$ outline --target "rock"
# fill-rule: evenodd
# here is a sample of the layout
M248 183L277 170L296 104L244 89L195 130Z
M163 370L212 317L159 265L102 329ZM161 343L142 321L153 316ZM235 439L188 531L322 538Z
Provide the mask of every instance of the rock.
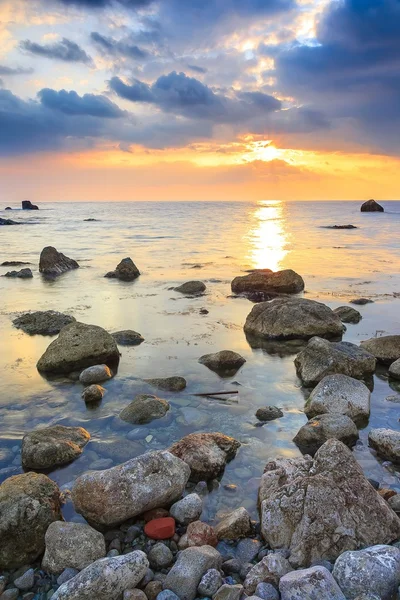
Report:
M300 275L290 269L274 272L267 269L256 270L245 276L236 277L231 283L232 292L238 294L244 294L258 292L277 294L293 294L298 293L304 290L304 281Z
M103 558L91 564L73 578L62 585L52 596L52 600L118 600L122 595L125 589L135 588L145 574L148 567L148 561L145 554L140 551L135 551L124 555L111 558Z
M341 306L332 311L337 314L343 323L347 323L356 324L360 322L362 318L362 316L359 311L349 306Z
M267 583L272 584L277 587L281 578L293 569L287 559L279 552L272 552L265 557L249 571L244 582L244 590L249 595L253 594L260 583Z
M60 504L60 491L57 485L45 475L30 472L8 478L0 486L0 569L13 569L31 563L44 551L45 543L45 533L51 522L61 519Z
M398 359L392 363L389 368L389 376L395 379L400 380L400 359Z
M349 301L350 303L356 305L360 305L362 306L374 302L372 299L364 298L356 298Z
M165 544L161 543L157 543L150 551L148 554L148 558L150 563L150 567L158 571L171 565L173 561L173 555L171 551Z
M180 498L189 478L190 470L187 464L169 452L165 451L157 451L144 454L107 470L86 473L77 478L72 489L72 498L76 512L81 514L90 522L108 526L121 523L148 510L172 503Z
M40 256L39 267L39 271L45 275L51 277L55 277L65 272L79 268L79 264L74 260L57 251L54 247L48 246L43 249Z
M111 335L102 328L94 325L89 325L78 322L73 322L62 329L57 339L52 342L37 363L37 367L40 372L58 374L68 374L74 371L78 371L93 365L105 364L112 367L117 367L119 360L119 353L117 345Z
M188 548L179 553L177 561L167 575L162 588L170 590L177 594L181 600L194 600L198 586L204 574L210 569L218 569L222 562L220 554L213 548L209 546L204 546L200 547L194 547Z
M135 398L129 405L122 410L119 416L122 420L132 424L145 424L157 419L164 417L167 413L170 407L169 403L165 400L149 394L138 394Z
M151 520L147 522L144 528L144 532L149 538L157 540L162 540L172 538L175 534L175 520L171 517L163 517Z
M348 342L330 342L324 339L317 337L313 337L308 343L306 347L297 356L295 360L295 364L298 376L306 387L312 387L318 384L322 379L328 375L333 375L339 373L357 379L370 379L375 370L376 366L376 361L374 356L362 348Z
M157 595L157 600L180 600L178 596L173 592L170 590L164 590Z
M214 569L208 569L202 577L197 590L199 596L211 598L218 590L222 586L223 582L222 578L218 570Z
M22 209L25 210L39 210L39 208L38 206L31 203L32 202L28 200L24 200L23 202L22 200Z
M14 580L14 584L18 589L23 591L31 589L34 585L34 570L35 569L31 568L26 571L22 575L15 579Z
M141 590L136 588L129 590L125 590L123 596L123 600L147 600L147 598L146 594Z
M50 336L58 334L62 328L71 323L75 322L75 318L69 315L56 311L48 310L50 311L39 311L24 313L13 320L13 324L17 329L21 329L26 333L32 335L50 335Z
M161 378L157 378L147 379L143 380L151 385L160 389L164 391L176 392L181 391L186 388L187 382L183 377L177 376L171 376L173 377Z
M7 208L6 206L4 210L12 210L12 207L7 206Z
M280 581L279 588L281 595L281 600L311 600L347 600L331 574L326 568L320 566L316 566L308 569L293 571L285 575Z
M139 333L135 331L131 330L124 330L116 332L111 334L118 344L124 346L133 346L140 345L144 340L143 336Z
M315 336L331 339L341 338L343 331L343 325L338 315L333 312L329 307L316 301L300 298L281 297L268 302L262 302L254 305L245 322L244 331L250 337L273 340L309 339Z
M82 395L82 399L87 403L91 403L100 402L102 399L106 390L101 385L92 384L83 390Z
M0 266L18 266L31 264L30 262L18 261L5 261L1 263Z
M213 527L203 522L199 521L196 521L189 524L185 535L181 537L181 542L183 539L182 547L203 546L205 545L214 547L218 544L218 539L216 535Z
M281 409L277 407L273 406L267 406L258 409L255 414L256 418L260 421L265 422L277 419L283 417L283 413Z
M5 590L1 596L0 595L0 600L17 600L19 596L19 590L16 588L8 588L10 589Z
M224 584L219 589L213 597L213 600L239 600L243 592L243 586L238 584L234 585Z
M107 365L103 364L94 365L87 368L82 371L79 377L79 380L82 384L87 385L95 384L106 381L112 378L112 373L110 369Z
M394 430L382 428L372 429L368 435L368 442L371 447L375 449L380 456L388 460L396 463L400 463L400 432Z
M370 199L361 205L361 212L384 212L384 208L380 205L373 199Z
M29 469L49 469L59 465L64 465L74 460L80 456L83 449L90 439L90 434L84 429L80 427L68 427L57 425L55 426L42 428L29 433L25 435L22 441L21 457L23 467Z
M155 519L160 519L165 517L169 517L169 511L163 508L156 508L145 512L144 511L143 518L146 523Z
M171 446L170 452L184 461L189 465L191 471L190 478L193 481L206 481L217 478L224 470L226 464L235 457L237 451L241 444L233 438L218 432L214 433L194 433L186 436Z
M157 597L159 593L163 592L163 587L161 582L159 581L150 581L145 587L144 591L146 595L148 600L156 600Z
M400 494L397 494L389 498L388 503L392 510L396 512L396 513L400 513Z
M188 495L171 506L169 511L171 516L181 525L187 525L191 522L198 520L203 510L203 502L196 492Z
M97 560L106 556L106 546L104 538L102 534L86 524L69 522L69 523L58 521L51 523L46 532L45 539L46 548L42 563L42 568L49 573L59 574L66 568L72 568L80 571L88 566Z
M275 588L272 584L262 582L257 585L255 593L255 596L264 600L279 600L280 598L279 594Z
M199 281L189 281L179 286L174 288L176 292L177 291L183 294L191 295L195 295L202 294L206 290L206 286L203 282Z
M10 271L5 274L4 277L13 278L18 278L25 279L32 278L33 274L30 268L25 268L18 271Z
M228 539L235 540L239 538L246 537L250 533L252 528L249 514L245 508L241 507L227 514L223 519L215 528L215 532L219 540L220 539Z
M400 520L368 482L350 450L338 440L330 439L318 450L313 461L308 456L298 459L278 459L267 464L261 483L259 497L261 508L261 533L271 548L287 548L290 553L289 560L293 567L305 567L322 560L335 560L342 552L378 543L386 543L398 538L400 534Z
M68 581L77 575L80 572L76 569L71 568L67 568L62 571L62 572L57 579L57 584L60 586L64 583Z
M351 447L355 444L359 437L357 428L354 422L347 416L339 414L322 414L313 418L301 428L293 439L294 443L299 447L303 454L310 454L312 457L322 445L329 439L336 439Z
M239 541L236 548L236 558L242 563L249 563L254 560L257 556L262 546L260 541L256 539L244 538Z
M324 377L311 393L305 407L305 412L309 418L327 413L339 415L345 415L349 417L354 421L359 423L368 419L370 412L370 391L364 383L358 380L343 374L336 374Z
M10 219L1 218L0 216L0 226L13 225L20 225L21 223L14 221Z
M218 373L222 373L229 372L229 374L235 374L238 370L246 361L240 354L229 350L224 350L216 353L203 355L198 361L199 363L208 367L209 369Z
M359 228L351 224L347 224L349 225L338 225L324 226L324 228L329 229L339 230L350 229L355 229Z
M392 335L388 336L384 336L363 341L360 344L361 348L373 355L381 363L386 364L390 364L399 359L400 357L400 335Z
M333 571L333 575L339 585L345 592L347 600L353 600L359 595L365 593L375 594L382 600L391 600L395 597L397 589L400 584L400 549L392 546L379 545L357 551L348 551L342 554L336 562Z
M115 270L107 273L105 276L107 278L115 278L126 282L130 282L134 280L141 275L138 269L131 259L132 258L127 257L122 260L117 266Z

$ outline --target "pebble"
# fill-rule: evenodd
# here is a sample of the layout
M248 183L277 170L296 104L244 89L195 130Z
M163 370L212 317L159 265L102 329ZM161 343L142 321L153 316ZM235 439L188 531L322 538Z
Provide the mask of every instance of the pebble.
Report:
M124 540L125 543L130 543L135 540L135 539L141 535L142 531L138 526L132 525L134 526L130 526L126 532Z
M175 533L175 520L170 517L163 517L165 518L154 519L146 523L144 530L145 534L149 537L153 539L158 539L160 540L165 539L172 538Z
M162 569L172 564L173 560L173 555L171 551L165 544L161 543L157 543L150 551L148 554L148 558L150 563L150 566L155 569Z
M203 502L200 496L196 493L192 493L175 503L170 508L170 514L180 525L186 525L199 519L203 509Z
M11 589L5 590L0 597L0 600L17 600L17 599L19 595L19 591L17 588L13 588Z
M57 584L60 586L64 583L68 581L78 574L79 571L73 568L66 568L59 576L57 579Z
M157 597L157 600L180 600L178 596L173 592L170 590L166 589L159 593Z
M144 590L148 600L155 600L160 592L162 591L163 587L162 583L159 581L150 581L146 586Z
M115 557L120 555L120 552L116 549L111 549L107 554L106 556L109 558Z
M255 539L248 538L244 538L239 541L236 548L236 558L240 560L243 563L248 563L254 560L257 556L261 549L262 545L260 541Z
M23 591L28 590L32 588L34 584L34 569L30 568L21 576L14 580L14 583L16 587Z
M214 569L209 569L203 576L199 584L197 592L200 596L211 597L216 593L223 583L222 578L218 570Z
M147 600L147 596L146 595L143 591L136 588L135 589L129 590L125 590L123 596L123 600Z
M279 594L275 588L272 584L268 583L260 582L256 588L255 595L263 600L279 600Z

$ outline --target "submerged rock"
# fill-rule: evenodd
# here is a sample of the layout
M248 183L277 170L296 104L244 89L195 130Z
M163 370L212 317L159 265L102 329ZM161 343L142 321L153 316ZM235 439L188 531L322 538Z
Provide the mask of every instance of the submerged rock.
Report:
M143 380L151 385L160 389L164 391L177 392L181 391L186 388L187 382L183 377L177 376L171 376L173 377L161 378L157 378L147 379Z
M245 335L269 339L278 340L301 339L308 339L314 336L318 336L333 339L341 338L343 331L343 326L340 319L328 306L315 301L302 298L290 298L284 297L275 299L270 302L263 302L255 305L247 317L244 327Z
M361 212L384 212L384 208L373 199L370 199L362 204L360 208Z
M250 534L252 529L250 515L244 507L241 507L229 513L218 523L214 529L218 539L226 539L235 540L246 537Z
M0 569L15 569L32 562L45 550L45 534L48 527L53 521L61 520L60 501L60 491L56 483L50 480L47 476L31 472L7 478L0 486Z
M13 278L19 278L24 279L33 278L33 274L30 268L24 268L19 271L10 271L5 274L4 277Z
M39 207L36 205L32 204L32 202L28 200L24 200L23 202L22 200L22 209L25 210L39 210Z
M209 546L202 546L200 547L191 547L179 553L176 563L169 572L163 584L164 590L170 590L178 595L181 600L195 600L197 589L204 574L211 569L217 569L221 566L222 558L217 550Z
M290 269L274 272L267 269L256 270L245 276L236 277L231 283L232 293L243 294L258 292L267 293L290 294L298 293L304 290L304 281L302 277L294 271Z
M121 411L120 418L125 421L132 424L145 424L157 419L164 417L168 411L170 407L169 403L165 400L149 394L141 394L136 396L132 402Z
M360 345L364 350L375 356L379 363L390 364L399 359L400 357L400 335L391 335L389 336L384 336L367 340L361 342Z
M390 365L389 370L389 376L395 379L400 380L400 359L398 359Z
M139 333L135 331L131 330L124 330L116 332L111 334L118 344L124 346L133 346L140 345L144 340L143 336Z
M37 469L48 469L60 465L66 464L74 460L80 456L84 447L90 441L90 434L84 429L80 427L68 427L57 425L36 430L25 435L22 441L21 457L24 468Z
M214 372L221 373L227 372L230 374L235 374L246 361L240 354L229 350L224 350L219 352L210 354L203 355L198 361L199 363L204 365Z
M37 367L40 372L58 374L66 374L83 369L93 365L97 365L103 363L112 367L118 365L119 359L119 353L117 345L113 337L106 331L102 328L94 325L89 325L78 322L74 322L62 328L57 339L52 342L37 363Z
M148 510L170 504L180 498L189 478L190 470L187 464L166 450L146 453L108 470L85 473L77 478L72 489L72 499L76 511L91 523L109 526L121 523Z
M283 576L280 581L279 588L281 595L281 600L346 600L346 598L330 572L324 566L315 566L308 569L293 571Z
M257 419L262 422L267 422L279 418L283 417L283 413L281 409L277 407L273 406L267 406L258 409L255 414Z
M348 342L330 342L324 339L317 337L313 337L308 343L305 349L300 352L294 360L298 376L306 387L313 387L328 375L339 374L343 374L356 379L367 380L371 377L375 370L376 366L376 361L375 357L364 349Z
M13 320L13 324L17 329L21 329L26 333L30 335L55 335L59 333L62 328L71 323L76 321L76 319L69 315L56 311L48 310L50 311L40 311L30 312L22 314Z
M343 323L347 323L356 324L360 322L362 318L362 316L359 311L349 306L341 306L332 311L337 314Z
M201 281L189 281L179 286L174 288L176 292L177 291L183 294L192 295L196 295L204 293L206 289L206 285Z
M40 256L39 267L39 271L45 275L51 277L57 276L65 272L79 268L79 264L74 260L57 251L54 247L48 246L43 249Z
M82 384L87 385L95 384L103 382L111 379L113 375L110 369L106 364L100 364L91 366L85 369L80 373L79 380Z
M107 273L105 276L107 278L114 278L118 279L122 281L129 282L134 280L140 276L140 272L130 257L127 257L122 260L117 266L115 270Z
M329 439L336 439L351 447L355 444L359 437L358 430L354 422L347 416L339 414L322 414L313 418L301 428L293 439L294 443L299 447L303 454L310 454L312 457L322 445Z
M400 463L400 432L394 430L382 428L377 428L370 431L368 435L368 441L370 446L375 449L380 456L388 460L396 463Z

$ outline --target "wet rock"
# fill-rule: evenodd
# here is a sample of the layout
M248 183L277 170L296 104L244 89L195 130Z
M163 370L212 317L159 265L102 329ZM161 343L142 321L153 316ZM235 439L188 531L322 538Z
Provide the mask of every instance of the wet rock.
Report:
M389 368L389 376L395 379L400 380L400 359L398 359L391 364Z
M374 544L387 543L400 537L400 520L368 482L350 450L338 440L330 439L318 450L313 461L308 457L296 459L278 459L268 463L261 481L259 496L261 507L261 533L271 548L287 548L290 553L289 560L293 567L306 567L315 562L323 560L334 561L342 552Z
M218 544L218 539L212 526L200 521L195 521L188 525L186 533L181 538L179 544L180 549L194 546L203 546L205 545L214 547Z
M256 292L289 294L298 293L304 290L304 279L294 271L289 269L275 272L273 272L268 269L260 269L254 271L247 275L236 277L231 283L232 292L238 294L244 294Z
M25 210L39 210L39 207L36 205L32 204L32 202L28 200L24 200L23 202L22 200L22 209Z
M371 303L373 303L373 300L366 298L356 298L351 300L350 299L350 303L356 305L365 305Z
M370 199L362 204L360 210L362 212L384 212L384 208L373 199Z
M356 324L360 322L362 318L362 316L359 311L349 306L341 306L332 311L337 314L343 323L347 323Z
M217 478L223 471L227 463L234 458L241 444L233 438L218 432L214 433L196 433L186 436L171 446L170 452L184 461L189 465L191 472L190 479L193 481L206 481Z
M77 478L72 489L72 498L76 512L81 514L90 522L108 526L123 522L150 509L169 504L180 498L189 478L190 470L187 464L167 451L157 451L144 454L122 464L107 470L86 473Z
M30 268L25 268L18 271L10 271L5 274L4 277L13 278L27 279L33 277L33 274Z
M87 368L82 371L79 377L79 381L84 385L88 385L100 383L108 380L112 378L112 373L110 369L107 365L103 364L94 365Z
M347 416L338 414L322 414L313 418L301 428L293 439L294 443L299 447L303 454L310 454L312 457L322 445L329 439L336 439L351 447L355 444L359 437L357 427L353 421Z
M107 278L113 278L121 280L121 281L130 282L134 280L141 275L138 269L131 259L132 258L127 257L122 260L117 266L115 270L107 273L105 276Z
M134 400L120 412L120 418L125 421L132 424L145 424L157 419L164 417L167 413L170 407L169 403L165 400L149 394L141 394L136 396Z
M229 350L224 350L219 352L210 354L203 355L198 361L199 363L204 365L214 372L221 373L227 372L230 374L235 374L238 370L246 361L240 354Z
M96 384L92 384L83 390L82 395L82 399L87 403L92 403L100 402L102 399L106 390L101 386Z
M105 364L112 367L118 365L120 355L115 341L110 334L100 327L77 322L74 322L62 328L57 339L52 342L37 363L37 367L40 372L55 374L68 374L72 372L81 370L93 365Z
M209 546L204 546L200 547L192 547L182 551L178 556L176 563L169 572L163 585L163 589L169 589L178 595L181 600L194 600L198 586L204 574L210 569L218 569L222 562L220 554L213 548Z
M267 406L258 409L255 414L256 418L260 421L265 422L277 419L283 417L283 413L281 409L277 407L273 406Z
M106 556L106 545L103 535L88 525L81 523L77 523L56 521L49 526L46 532L45 539L46 548L42 563L42 568L49 573L59 574L66 568L70 568L81 570L85 568L97 560Z
M222 586L223 582L221 575L217 569L208 569L202 577L197 590L199 596L211 598L218 590Z
M333 575L339 585L345 591L347 600L353 600L359 595L365 593L375 594L383 600L392 600L395 596L397 589L400 584L400 549L392 546L379 545L357 551L349 551L342 554L336 562L333 571Z
M34 585L34 570L35 569L31 568L26 571L20 576L18 578L14 579L14 584L19 590L23 591L31 589Z
M196 492L188 495L171 506L169 511L171 516L181 525L187 525L191 522L198 520L203 510L203 502Z
M400 335L392 335L388 336L384 336L363 341L360 344L361 348L373 355L381 363L389 365L400 358Z
M257 585L255 593L255 596L264 600L279 600L280 596L275 587L271 584L262 582Z
M116 332L111 334L118 344L124 346L133 346L140 345L144 340L143 336L139 333L135 331L131 330L124 330Z
M59 333L61 329L72 322L75 322L75 318L57 311L48 310L50 311L39 311L24 313L13 320L13 324L17 329L21 329L26 333L32 335L55 335Z
M293 569L287 559L279 552L275 552L267 555L249 571L244 582L244 590L249 595L253 594L260 583L267 583L272 584L277 587L281 578Z
M39 272L49 277L56 277L68 271L79 268L79 264L74 260L57 251L55 247L48 246L43 249L40 256L39 265Z
M199 281L189 281L179 286L174 288L176 292L177 291L183 294L191 295L195 295L202 294L206 290L206 286L203 282Z
M84 429L80 427L68 427L57 425L36 430L25 435L22 441L21 457L24 468L37 469L48 469L60 465L66 464L74 460L80 456L84 447L90 439L90 434Z
M298 376L306 387L312 387L316 385L325 377L329 375L340 374L346 375L353 378L363 380L368 380L374 372L376 367L376 361L375 357L364 349L348 342L330 342L324 339L317 337L313 337L308 343L305 349L300 352L294 360Z
M325 567L317 566L308 569L293 571L285 575L280 581L279 588L281 595L281 600L303 600L307 597L307 600L347 600L331 574Z
M213 597L213 600L239 600L243 593L243 586L236 584L234 585L224 584L216 593Z
M0 569L12 569L31 563L44 551L45 543L45 533L51 522L61 519L60 504L60 490L56 484L44 475L31 472L11 477L5 480L0 486Z
M135 588L145 574L148 567L148 561L145 554L140 551L135 551L128 554L111 558L103 558L93 563L87 567L72 579L63 584L52 596L52 600L118 600L122 595L125 589Z
M377 428L370 431L368 435L368 442L371 447L375 449L380 456L395 463L400 463L400 432L394 430L382 428Z
M354 421L359 423L369 418L370 410L370 391L364 383L358 380L343 374L337 374L324 377L311 393L305 407L305 412L309 418L327 413L339 415L345 415Z
M183 377L177 376L173 376L171 377L163 378L159 378L145 379L146 382L155 387L164 391L177 392L181 391L186 388L187 382Z
M251 533L252 528L249 514L243 506L227 514L221 522L216 525L214 529L218 539L228 539L235 540L239 538L245 537Z

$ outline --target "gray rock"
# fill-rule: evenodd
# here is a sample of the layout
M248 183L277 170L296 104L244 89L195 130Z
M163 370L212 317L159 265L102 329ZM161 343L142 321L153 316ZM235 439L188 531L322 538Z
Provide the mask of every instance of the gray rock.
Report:
M145 574L148 567L148 561L145 554L140 551L135 551L128 554L112 558L103 558L91 564L73 578L62 585L55 593L51 600L118 600L122 595L125 589L135 588Z
M189 281L179 286L174 288L176 292L177 291L183 294L191 295L195 295L202 294L206 290L206 286L203 282L199 281Z
M45 475L31 472L7 478L0 486L0 569L13 569L31 563L44 551L45 543L45 533L51 522L61 519L60 504L60 491L57 485Z
M293 459L278 459L267 464L261 480L259 499L261 506L261 533L272 549L287 548L290 553L289 560L293 567L306 567L315 562L323 560L334 561L342 552L374 544L387 543L400 537L400 520L383 499L368 482L350 450L338 440L330 439L318 450L313 461L308 457Z
M80 373L79 380L82 384L86 385L90 385L100 383L108 380L112 378L112 373L110 369L107 365L103 364L97 364L89 367L85 369Z
M261 542L257 539L246 538L239 540L236 549L236 557L243 563L248 563L254 560L257 556L262 546Z
M357 423L362 423L368 419L370 412L370 391L364 383L358 380L343 374L325 376L311 393L305 407L305 412L309 418L323 414L340 415L345 415Z
M322 414L313 418L301 428L293 439L295 443L304 454L310 454L312 457L322 445L329 439L336 439L351 447L355 444L359 436L357 427L353 421L347 416L339 414Z
M370 446L375 449L380 456L388 460L398 463L400 462L400 432L394 430L382 428L371 429L368 435L368 441Z
M262 407L257 410L255 414L256 418L261 421L265 422L277 419L283 417L283 413L281 409L277 407L273 406L265 406L267 407Z
M158 388L164 391L177 392L181 391L186 388L187 382L183 377L177 376L170 377L164 378L159 378L145 379L145 381L153 386Z
M157 595L157 600L180 600L178 596L173 592L170 590L164 590Z
M7 585L7 578L4 576L0 576L0 594L2 594L5 589Z
M101 386L96 384L92 384L84 389L81 395L82 399L87 403L96 402L100 402L104 396L106 389Z
M276 294L287 294L298 293L304 290L304 279L294 271L290 269L274 272L268 269L258 269L245 276L240 276L235 278L231 283L232 293L243 294L258 292Z
M357 324L362 320L362 316L359 311L349 306L341 306L333 310L333 312L338 315L342 322L345 323Z
M206 545L199 547L191 547L179 553L177 560L164 581L163 588L170 590L177 594L181 600L194 600L200 582L204 574L210 569L218 569L222 562L220 554L212 547Z
M400 380L400 359L398 359L391 364L389 368L389 376L395 379Z
M339 585L345 592L347 600L353 600L359 595L365 593L375 594L382 600L392 600L395 596L397 589L400 584L400 549L392 546L378 545L358 551L349 551L342 554L336 562L333 571L333 575Z
M17 600L19 596L19 590L16 588L10 588L6 590L5 590L0 597L0 600Z
M81 570L85 568L97 560L106 556L106 546L104 538L102 534L86 524L78 523L57 521L51 524L46 532L45 539L46 548L42 563L42 568L46 571L50 573L60 574L65 568L70 568Z
M244 590L249 595L253 594L260 583L268 583L277 587L281 578L293 569L287 559L279 552L268 553L258 564L256 564L249 572L244 582Z
M123 596L123 600L147 600L147 598L146 594L141 590L136 588L129 590L125 590Z
M361 212L384 212L384 208L373 199L370 199L362 204L360 208Z
M121 411L120 418L125 421L132 424L145 424L157 419L164 417L167 413L170 407L169 403L165 400L149 394L138 394L130 404Z
M118 344L124 346L133 346L140 345L144 340L143 336L139 333L133 330L123 330L121 331L115 332L111 334Z
M400 335L390 335L370 339L361 342L360 345L364 350L375 356L378 362L389 365L391 364L400 358Z
M148 554L148 558L152 569L159 570L163 569L171 565L173 561L173 555L171 551L165 544L161 543L157 543L152 548Z
M199 519L203 509L203 502L199 495L194 493L188 495L171 506L169 510L171 516L181 525L186 525Z
M234 585L224 584L219 589L213 596L213 600L239 600L243 592L243 586L238 584Z
M24 279L33 278L33 274L30 268L24 268L19 271L14 270L5 273L4 277L13 278L17 278Z
M119 353L117 345L113 337L101 327L75 322L64 327L61 331L57 339L52 342L37 363L37 367L39 371L44 373L65 374L84 369L93 365L106 364L112 367L118 365L119 359Z
M13 320L13 324L17 329L21 329L26 333L32 335L55 335L59 333L61 329L72 322L75 322L75 318L69 315L56 311L48 310L50 311L41 311L29 312L22 314Z
M138 269L129 256L121 260L114 271L109 272L104 276L107 278L113 278L121 280L121 281L130 282L134 280L141 275Z
M352 304L362 306L375 302L371 299L367 298L356 298L349 301Z
M115 467L104 471L95 471L84 474L77 478L72 489L72 498L76 512L81 514L90 522L108 526L118 524L151 509L170 504L180 498L189 478L190 470L187 464L167 451L158 451L144 454Z
M203 355L198 361L201 364L205 365L211 370L218 373L225 372L232 374L236 373L238 370L246 361L240 354L229 350L224 350L219 352L210 354Z
M34 569L30 568L18 578L14 579L14 584L18 589L23 591L28 590L32 588L34 584Z
M39 267L39 271L45 275L51 277L55 277L65 272L79 268L79 264L74 260L57 251L54 247L49 246L43 249L40 256Z
M252 529L250 515L244 507L241 507L227 514L214 528L218 539L229 539L234 540L245 537L250 534Z
M261 582L256 586L255 596L264 600L279 600L280 597L278 592L272 584L268 583Z
M57 583L60 587L63 583L65 583L77 575L80 572L76 569L71 568L67 568L62 571L62 572L57 579Z
M397 494L388 499L388 503L392 510L396 512L396 513L400 513L400 494Z
M293 571L284 576L280 581L279 588L281 595L281 600L319 600L347 600L329 571L322 566L315 566L308 569Z
M339 374L343 374L353 378L361 380L370 378L374 372L376 367L376 360L374 356L365 350L349 342L330 342L319 337L314 337L308 343L305 349L300 352L294 361L297 371L298 376L306 387L312 387L316 385L325 377L329 375Z
M55 426L42 428L29 433L24 436L22 441L21 456L22 464L24 468L37 469L48 469L60 465L66 464L78 458L82 453L83 449L90 439L90 434L84 429L80 427L69 427L58 425Z
M339 317L327 306L321 303L303 298L282 297L274 299L270 302L262 302L254 305L245 322L244 329L247 336L271 340L309 339L315 336L331 339L341 338L343 331L343 325Z
M199 596L206 597L212 597L218 590L223 584L223 581L220 572L216 569L209 569L202 577L197 590Z

